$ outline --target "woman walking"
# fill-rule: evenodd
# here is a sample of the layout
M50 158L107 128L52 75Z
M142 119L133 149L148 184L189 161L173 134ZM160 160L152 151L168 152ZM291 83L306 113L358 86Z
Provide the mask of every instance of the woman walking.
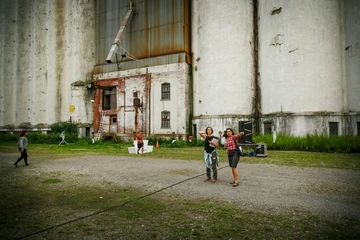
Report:
M216 149L219 145L218 144L218 137L213 136L213 130L211 127L207 127L205 131L200 131L199 133L201 137L205 140L204 154L204 158L206 165L206 172L207 178L206 176L205 182L211 180L214 184L217 180L217 176L218 156ZM212 168L213 176L212 181L211 178L211 170Z
M237 165L239 161L240 157L240 156L236 148L237 148L237 143L239 138L244 135L244 132L241 132L235 136L233 131L231 128L227 128L224 134L224 139L222 139L222 143L226 146L229 164L232 170L233 177L233 181L229 183L233 185L233 187L237 187L239 184L239 178L237 169Z
M28 141L26 137L27 133L24 129L20 134L20 138L18 142L18 149L21 153L21 155L15 163L14 164L16 168L19 161L20 162L23 158L26 166L28 166L27 159L28 155L27 154Z

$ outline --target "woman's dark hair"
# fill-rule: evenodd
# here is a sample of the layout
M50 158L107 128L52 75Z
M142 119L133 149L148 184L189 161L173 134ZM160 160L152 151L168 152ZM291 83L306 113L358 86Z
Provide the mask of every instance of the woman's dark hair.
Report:
M232 133L232 135L234 135L234 131L230 128L227 128L224 133L225 138L227 135L226 133L229 129Z
M24 130L20 132L20 136L23 137L21 136L26 136L24 135L28 132Z
M205 131L206 135L207 134L207 130L210 129L211 129L211 135L213 133L213 129L211 127L207 127Z

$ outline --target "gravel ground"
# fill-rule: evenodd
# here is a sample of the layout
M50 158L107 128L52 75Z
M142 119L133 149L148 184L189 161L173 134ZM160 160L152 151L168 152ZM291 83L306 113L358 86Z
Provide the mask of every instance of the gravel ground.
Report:
M298 211L311 212L319 216L329 217L335 220L345 218L360 220L360 171L335 169L288 167L264 164L252 164L240 163L238 167L240 178L240 185L234 188L229 183L232 179L231 171L226 162L220 162L218 173L218 183L204 182L205 176L205 165L203 161L168 160L150 159L144 155L140 157L108 156L92 156L68 158L38 163L30 158L25 174L40 174L48 172L67 172L76 180L77 176L86 176L87 182L112 182L122 185L143 188L150 193L154 192L170 197L176 197L180 196L191 199L208 198L234 203L241 208L251 210L276 213ZM9 171L17 155L0 153L1 171ZM25 163L21 162L18 168L23 168Z

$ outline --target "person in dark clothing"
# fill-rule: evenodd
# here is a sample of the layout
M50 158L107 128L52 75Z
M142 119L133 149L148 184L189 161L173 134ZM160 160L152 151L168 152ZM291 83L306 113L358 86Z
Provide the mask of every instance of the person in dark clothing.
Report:
M15 167L17 167L17 165L23 158L27 167L28 165L27 159L28 157L27 153L28 141L26 137L27 133L24 129L20 134L20 138L18 142L18 149L21 153L21 155L18 159L14 164Z
M211 127L207 127L205 131L200 131L199 133L201 137L205 140L204 154L204 158L206 165L206 172L207 178L206 176L205 182L210 180L214 183L217 181L217 168L219 160L218 155L216 149L219 145L218 144L218 137L213 136L213 130ZM212 181L211 178L211 169L213 173L213 176Z

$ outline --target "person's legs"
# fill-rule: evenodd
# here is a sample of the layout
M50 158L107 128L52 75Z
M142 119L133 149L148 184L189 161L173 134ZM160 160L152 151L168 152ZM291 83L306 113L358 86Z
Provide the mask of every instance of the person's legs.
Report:
M211 172L210 168L206 167L206 174L207 176L205 180L204 179L205 182L211 180Z
M138 155L141 148L141 144L138 143L137 145L138 149L137 148L137 153Z
M15 166L16 168L17 166L17 165L24 157L23 151L22 153L21 151L21 155L14 164Z
M24 160L27 167L28 165L27 160L28 154L27 156L27 151L25 148L23 152L24 154Z
M214 151L213 153L212 151L211 160L212 158L211 166L213 174L213 182L216 182L217 180L217 165L218 155L216 151Z
M137 147L138 146L137 154L141 153L140 152L140 148L142 153L144 152L144 143L138 143Z
M229 154L229 166L230 166L232 170L233 180L230 184L233 184L234 188L235 187L239 185L238 183L239 179L237 168L237 165L239 160L238 155L236 151L230 151Z
M216 164L213 164L212 167L213 175L213 179L217 180L217 169Z
M236 183L240 182L239 181L238 171L237 168L232 168L232 172L235 184Z
M210 166L209 160L210 161L208 153L205 150L204 152L204 159L206 166L206 176L207 176L204 181L205 182L211 180L211 169L209 168Z
M213 179L214 180L216 181L217 179L217 171L216 160L215 162L212 162L211 166L212 165Z

